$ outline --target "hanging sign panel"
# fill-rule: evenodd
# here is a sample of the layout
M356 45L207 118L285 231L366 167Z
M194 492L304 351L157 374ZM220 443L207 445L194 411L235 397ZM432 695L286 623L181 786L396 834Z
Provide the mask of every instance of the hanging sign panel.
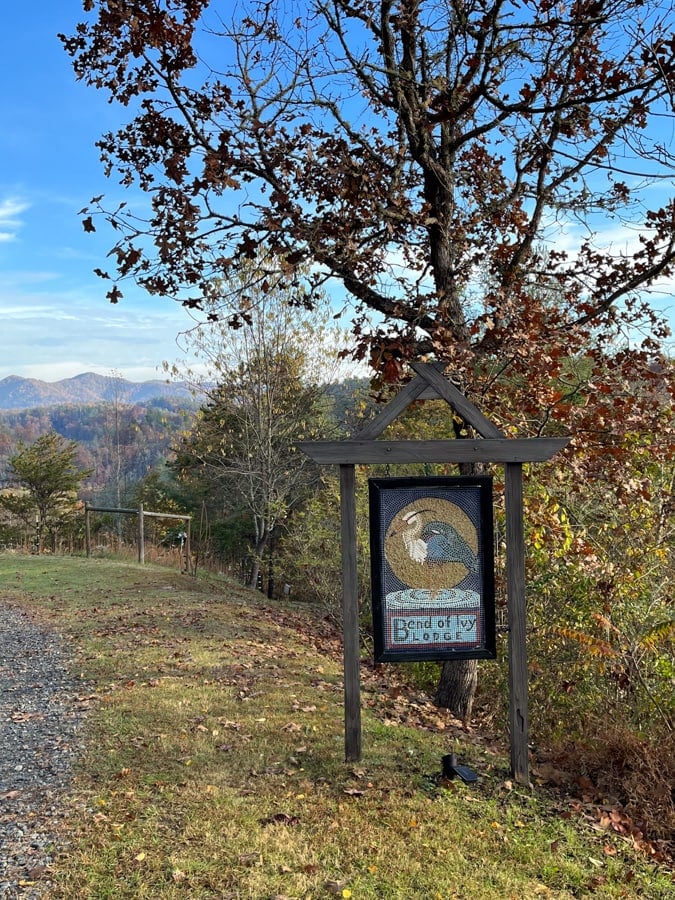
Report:
M439 660L495 657L494 572L492 482L490 477L440 477L436 478L386 478L369 480L370 528L375 661Z

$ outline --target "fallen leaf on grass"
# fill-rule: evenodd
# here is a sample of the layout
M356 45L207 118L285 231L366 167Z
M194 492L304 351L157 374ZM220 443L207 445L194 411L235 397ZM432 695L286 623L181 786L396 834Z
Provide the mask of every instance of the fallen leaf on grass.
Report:
M34 883L47 874L49 870L48 866L43 865L39 865L30 869L27 873L28 878L30 879L30 883Z
M351 796L363 796L365 792L364 790L353 788L347 788L343 790L344 794Z
M300 824L300 820L298 816L282 813L277 813L264 819L260 820L262 825L279 824L290 826L292 826Z
M240 731L242 726L240 722L232 721L225 718L220 718L218 721L221 726L225 728L231 729L236 731Z

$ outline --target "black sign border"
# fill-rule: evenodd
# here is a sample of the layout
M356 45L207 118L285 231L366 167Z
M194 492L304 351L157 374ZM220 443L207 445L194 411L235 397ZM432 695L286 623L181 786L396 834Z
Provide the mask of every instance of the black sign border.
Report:
M470 659L496 659L493 505L492 487L493 479L488 476L426 476L422 477L393 477L369 479L369 498L372 606L375 662L440 661ZM384 560L384 538L380 515L384 492L413 488L434 490L470 487L479 487L481 556L483 564L481 574L481 607L483 615L484 630L482 646L478 648L452 649L415 649L393 650L385 646Z

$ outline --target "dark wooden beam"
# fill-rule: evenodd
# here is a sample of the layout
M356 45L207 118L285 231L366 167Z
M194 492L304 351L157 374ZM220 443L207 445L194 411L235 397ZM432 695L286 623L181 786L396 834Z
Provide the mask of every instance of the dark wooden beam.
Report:
M430 387L427 379L417 376L409 382L378 412L376 416L367 423L362 430L353 437L357 440L374 440L416 400ZM432 363L429 367L440 376L440 372L446 365L442 363Z
M407 441L378 441L360 440L313 442L300 442L297 447L315 461L323 465L386 464L423 462L434 463L466 463L477 462L510 463L544 462L562 450L569 442L569 438L543 438L517 439L501 438L499 439Z
M523 482L522 465L508 464L505 468L506 550L507 601L509 630L509 699L511 772L516 782L529 786L528 735L529 731L528 714L528 679L526 637L525 546L523 516Z
M439 398L444 400L470 425L484 438L502 439L505 435L473 404L466 397L460 390L433 365L413 362L410 367L430 386L435 390Z
M343 599L343 629L345 728L345 760L349 762L360 761L361 755L360 654L356 519L355 470L353 465L341 465L340 470L342 583Z

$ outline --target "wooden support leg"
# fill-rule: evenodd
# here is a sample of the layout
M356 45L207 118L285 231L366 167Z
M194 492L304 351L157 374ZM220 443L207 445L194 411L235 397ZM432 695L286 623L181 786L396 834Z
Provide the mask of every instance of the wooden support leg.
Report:
M522 463L510 463L505 466L506 544L506 558L509 635L509 677L511 772L515 780L521 784L529 785L528 739L528 683L526 637L525 558L523 515L523 486Z
M351 465L340 465L340 471L343 615L344 651L345 729L345 761L358 761L361 757L360 655L358 593L357 566L355 477L355 467Z

